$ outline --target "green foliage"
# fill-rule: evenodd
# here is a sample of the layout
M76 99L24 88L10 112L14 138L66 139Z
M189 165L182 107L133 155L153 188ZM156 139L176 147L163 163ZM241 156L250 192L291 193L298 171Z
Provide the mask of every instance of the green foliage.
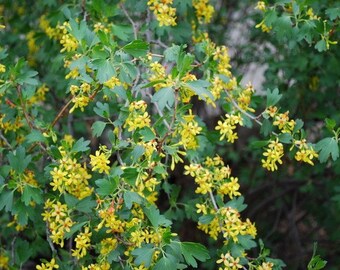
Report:
M308 221L320 227L330 240L339 234L331 231L340 220L335 214L340 209L338 184L327 180L339 175L339 139L337 94L328 90L338 87L338 57L337 42L340 13L336 2L274 1L271 6L261 0L256 7L249 0L226 4L222 1L131 1L68 1L50 0L46 1L6 1L0 4L0 159L0 269L36 268L41 269L183 269L187 268L230 269L229 265L245 269L282 269L285 265L282 260L271 258L261 239L257 245L257 235L277 234L276 226L296 232L295 218L306 213ZM266 65L265 80L258 94L252 85L245 85L242 80L243 65L250 65L254 63ZM225 36L232 28L227 24L236 17L242 25L252 24L244 47L243 41L233 45L233 39ZM327 264L316 252L316 245L307 269L321 269ZM298 198L308 196L313 214L307 213ZM276 222L272 222L266 212L281 207ZM323 205L318 189L320 185L330 195ZM285 256L271 242L276 237L268 238L269 245L274 247L273 257ZM282 212L294 218L294 222L280 222ZM315 211L314 198L319 207L330 207L329 211ZM279 195L267 191L267 186L276 185ZM226 43L234 49L234 54L228 54ZM332 220L322 216L325 212L332 214ZM290 193L296 194L290 208ZM335 167L322 178L321 172ZM325 183L315 182L315 174ZM281 181L287 181L287 186L281 187ZM270 175L268 171L280 171Z

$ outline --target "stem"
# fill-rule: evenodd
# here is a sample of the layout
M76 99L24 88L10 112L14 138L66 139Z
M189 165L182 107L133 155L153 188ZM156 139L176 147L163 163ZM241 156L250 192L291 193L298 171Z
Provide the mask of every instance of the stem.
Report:
M6 136L5 138L1 131L0 130L0 137L6 145L7 145L9 149L13 150L12 146L11 145L6 138Z
M20 102L21 106L22 109L27 123L31 130L35 128L34 127L28 114L26 109L26 105L22 97L21 85L20 87L20 85L16 85L18 86L16 87Z
M70 99L63 107L59 112L53 121L51 125L51 128L54 127L59 120L63 115L66 110L70 105L72 103L72 99Z
M123 4L120 4L120 7L123 11L125 15L131 24L133 28L134 36L135 41L137 38L137 34L138 30L136 24L132 19L125 8Z

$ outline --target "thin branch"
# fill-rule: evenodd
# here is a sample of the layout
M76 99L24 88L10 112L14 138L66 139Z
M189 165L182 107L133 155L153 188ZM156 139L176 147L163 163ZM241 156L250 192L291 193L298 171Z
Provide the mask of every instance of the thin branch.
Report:
M132 19L125 8L123 4L120 4L120 7L123 11L125 15L131 24L133 28L134 35L134 39L136 40L138 36L137 34L138 32L137 25Z
M28 125L31 128L29 129L34 129L34 125L33 125L29 116L26 109L26 105L22 97L21 85L17 85L17 87L16 87L18 95L20 102L22 110L23 110L24 116Z
M51 125L51 128L54 127L59 120L63 115L66 110L70 105L72 102L72 97L63 107L59 112L53 121Z
M213 204L215 210L218 211L219 210L219 206L218 208L216 201L212 192L213 191L209 191L210 198Z
M0 137L3 141L9 148L9 149L13 150L12 146L10 144L6 138L4 136L1 131L0 129Z

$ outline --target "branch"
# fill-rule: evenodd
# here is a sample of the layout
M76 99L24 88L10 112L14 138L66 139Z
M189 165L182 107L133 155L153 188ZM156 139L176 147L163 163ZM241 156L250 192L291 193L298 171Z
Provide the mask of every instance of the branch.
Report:
M132 19L125 8L123 4L118 5L120 6L120 7L123 11L125 15L131 24L133 28L134 36L135 41L137 38L137 34L138 30L136 24Z
M18 96L20 101L21 107L23 111L24 115L25 118L27 123L31 130L35 128L34 127L28 114L26 110L26 105L22 97L21 85L17 85L16 89L17 89Z
M9 148L9 149L13 150L12 146L11 145L6 138L2 133L0 129L0 137L3 141Z
M72 97L63 107L59 112L53 121L51 125L51 128L54 127L59 120L63 115L66 110L70 105L72 102Z

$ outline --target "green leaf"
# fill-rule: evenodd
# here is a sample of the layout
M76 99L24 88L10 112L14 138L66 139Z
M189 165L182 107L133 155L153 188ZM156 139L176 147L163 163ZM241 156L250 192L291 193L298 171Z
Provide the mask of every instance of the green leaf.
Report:
M207 214L207 215L200 216L199 218L199 222L202 224L208 224L214 219L215 215L211 214Z
M26 262L29 259L33 252L32 252L33 250L28 241L24 240L19 238L15 243L15 248L19 263L22 264Z
M26 137L27 143L32 144L30 143L39 142L44 142L44 144L47 140L46 139L40 131L34 129L34 130L31 131Z
M112 194L116 191L118 184L118 182L116 178L113 178L109 180L107 179L99 179L95 181L95 182L98 187L96 190L99 196L106 196Z
M112 34L116 36L120 39L124 41L128 41L131 40L131 37L133 33L133 31L130 25L112 25L111 30L112 28Z
M10 165L14 171L15 170L19 174L24 172L31 160L32 159L30 155L26 156L25 150L26 149L20 146L15 150L7 155Z
M136 145L133 149L130 155L131 158L133 163L137 162L140 157L144 154L145 150L145 148L141 145Z
M239 241L239 244L246 250L248 250L257 246L256 242L254 241L252 236L248 235L238 235L237 237Z
M143 129L139 131L140 135L141 135L143 140L146 141L150 141L156 138L156 136L154 132L148 127L144 127Z
M132 168L125 168L123 173L122 176L125 181L132 186L134 186L139 173L138 172L136 168L130 167Z
M108 104L106 103L97 102L96 105L95 109L94 107L94 112L99 116L103 117L104 118L108 118L110 115L110 109Z
M167 219L162 215L160 214L159 209L157 209L155 205L150 205L149 207L145 207L144 210L145 215L147 216L152 226L156 228L160 226L169 226L173 223L171 221Z
M84 213L88 213L92 212L92 210L96 207L97 203L96 201L91 198L91 196L89 196L79 201L76 205L76 210L77 210Z
M7 210L7 212L12 210L13 200L13 196L14 192L13 190L11 191L7 191L3 192L3 190L0 194L0 209L1 211L4 207L6 212Z
M134 263L138 266L142 264L147 268L151 265L152 257L155 251L153 245L149 244L147 244L140 248L138 248L132 251L131 254L136 257L134 261Z
M131 209L133 203L141 204L143 201L143 199L138 193L130 191L125 191L124 196L123 194L124 202L125 204L128 209Z
M267 119L264 119L262 123L261 130L260 128L260 133L264 135L264 136L268 136L272 131L273 126L271 122Z
M250 143L250 148L255 149L259 149L265 147L267 144L268 146L269 141L268 140L266 141L254 141Z
M88 146L90 143L89 139L88 141L87 139L86 142L82 136L73 146L71 150L71 152L75 152L76 153L81 152L85 152L90 149Z
M273 106L281 99L282 95L283 94L279 94L279 92L278 88L276 88L272 91L269 89L267 89L267 101L266 106L268 107Z
M100 137L102 134L105 128L107 123L106 123L102 121L95 121L97 122L93 123L92 127L91 127L93 135L93 136L98 137Z
M130 54L135 57L138 57L145 56L149 50L149 45L147 42L140 40L135 40L126 45L122 48L126 53Z
M174 92L172 88L170 87L164 87L166 88L162 88L153 95L151 101L158 104L159 109L162 111L167 104L170 107L174 104L175 98Z
M83 221L85 222L78 223L72 226L70 230L70 231L65 233L65 238L68 239L76 232L80 230L84 225L88 223L88 221Z
M312 258L308 264L307 269L310 270L318 270L322 269L326 266L327 262L328 261L323 260L319 255L316 255L317 243L314 243L313 252Z
M177 269L176 264L177 266L176 262L175 262L167 257L164 256L157 262L153 269L154 270L170 270Z
M182 241L181 246L182 253L186 262L191 266L196 268L197 264L196 260L203 262L210 258L209 252L208 251L205 246L202 245L198 243L188 242L183 242Z
M336 124L335 120L327 118L325 120L326 128L330 131L332 132L336 126Z
M280 133L278 137L280 142L287 144L290 144L291 143L293 138L291 134L289 133Z
M207 98L214 100L214 98L211 92L207 89L210 85L211 84L207 81L203 80L195 80L197 81L192 81L185 83L184 84L185 87L187 87L193 91L203 100L207 100Z
M340 18L340 7L333 7L335 8L330 8L326 9L325 13L329 16L330 20L332 20L332 21L338 18Z
M296 119L295 124L293 131L293 133L297 132L299 130L303 127L304 123L301 119Z
M238 197L233 198L230 202L229 200L225 205L225 207L231 207L236 209L240 212L242 212L245 208L246 210L247 205L245 204L244 203L244 197L242 196Z
M164 52L165 60L171 62L176 61L178 58L179 52L180 54L181 47L177 45L172 45L171 47L167 48Z
M315 45L315 49L316 49L320 52L326 51L327 49L327 45L325 40L323 39L319 40Z
M42 192L39 188L30 186L31 185L25 185L23 193L21 199L25 204L27 206L29 205L31 201L33 201L38 204L40 204L43 202L42 193Z
M330 155L332 157L333 161L336 161L338 159L339 155L339 150L338 141L334 138L327 137L329 138L325 138L318 142L315 147L316 150L319 151L319 159L321 163L323 163L327 161Z
M116 72L114 66L111 61L110 59L95 59L91 62L93 63L93 68L98 71L96 77L100 83L103 83L110 79L112 77L116 75Z

